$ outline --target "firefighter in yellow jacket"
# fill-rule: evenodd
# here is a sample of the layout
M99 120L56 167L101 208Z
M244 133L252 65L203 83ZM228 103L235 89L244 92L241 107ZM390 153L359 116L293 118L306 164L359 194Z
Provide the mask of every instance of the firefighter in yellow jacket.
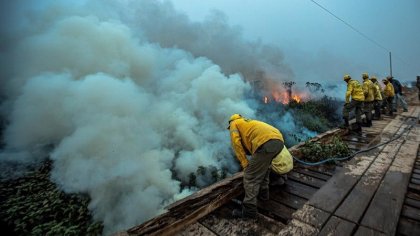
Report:
M375 90L373 83L369 79L369 77L367 73L363 73L362 75L363 81L363 92L365 97L364 98L364 104L363 108L366 119L366 123L364 123L364 126L369 127L373 126L372 125L372 114L374 103L374 88Z
M392 103L395 95L394 88L391 82L388 81L390 80L384 79L382 80L385 86L384 90L384 94L386 102L386 106L388 111L388 115L392 116L393 114L393 108Z
M272 160L277 154L281 152L284 146L284 140L280 131L274 127L261 121L247 119L238 114L235 114L230 117L228 129L230 133L232 147L239 162L244 171L243 180L245 195L242 206L242 210L233 210L233 217L240 217L255 218L257 211L257 197L262 200L269 200L269 181L270 167ZM252 156L248 162L246 155Z
M361 118L363 102L364 102L364 97L363 89L359 82L357 80L353 80L350 76L351 75L346 75L342 78L347 84L347 89L345 97L345 104L343 110L344 127L349 127L349 120L350 112L355 109L356 123L356 127L357 126L355 130L357 132L361 132L361 128L362 120Z
M372 76L370 80L371 80L374 86L374 115L373 119L378 120L381 118L381 113L382 97L382 93L381 88L377 79L375 76Z

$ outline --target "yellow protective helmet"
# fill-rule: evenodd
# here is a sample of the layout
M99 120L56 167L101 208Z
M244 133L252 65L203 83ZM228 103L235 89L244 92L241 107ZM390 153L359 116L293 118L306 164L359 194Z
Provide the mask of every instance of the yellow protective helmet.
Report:
M378 79L374 76L371 76L370 80L372 80L376 81Z
M351 76L347 74L345 75L344 75L343 79L344 81L352 79L351 78Z
M242 118L243 117L239 114L233 114L230 118L228 123L229 123L228 127L226 128L229 129L230 128L230 123L234 120Z
M368 73L363 73L362 76L363 79L368 79L369 77Z

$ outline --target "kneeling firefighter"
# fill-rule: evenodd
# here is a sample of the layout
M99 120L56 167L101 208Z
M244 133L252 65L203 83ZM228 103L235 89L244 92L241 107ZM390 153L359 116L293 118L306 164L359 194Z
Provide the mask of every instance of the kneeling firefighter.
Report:
M256 216L257 210L257 197L263 201L269 199L269 184L270 168L274 158L280 158L287 149L284 146L284 140L280 131L274 127L266 123L255 120L247 119L238 114L235 114L230 117L228 129L230 130L231 144L237 158L244 172L243 179L243 184L245 192L245 196L243 202L241 211L236 209L232 212L234 217L243 217L252 218ZM281 165L276 166L274 169L279 174L277 166L283 168L282 173L286 173L292 169L293 163L291 156L288 156L289 159ZM246 155L252 156L248 162Z

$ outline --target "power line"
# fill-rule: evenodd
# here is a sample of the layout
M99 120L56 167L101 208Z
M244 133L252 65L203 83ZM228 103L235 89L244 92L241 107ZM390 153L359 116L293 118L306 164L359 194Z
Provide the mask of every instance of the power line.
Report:
M353 26L342 19L326 8L318 3L314 0L309 0L325 11L331 15L335 18L342 22L347 26L360 35L374 44L383 49L387 52L391 52L391 50L387 48L368 36ZM414 66L405 62L402 58L397 55L396 56L401 62L407 66L412 67L410 68L414 69Z
M342 22L350 28L359 34L366 39L370 41L379 47L385 50L387 51L385 52L389 52L390 50L380 44L357 29L350 24L345 21L327 9L315 1L313 0L309 0L325 11L334 17Z

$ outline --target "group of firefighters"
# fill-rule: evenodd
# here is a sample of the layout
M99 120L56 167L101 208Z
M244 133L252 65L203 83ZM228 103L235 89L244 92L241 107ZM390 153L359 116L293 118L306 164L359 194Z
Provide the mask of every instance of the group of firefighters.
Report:
M377 120L381 118L382 109L388 115L392 116L398 109L399 103L401 103L404 112L408 111L407 108L407 104L403 96L401 83L391 76L389 76L382 80L384 87L382 88L375 76L370 76L366 73L362 73L363 84L360 84L358 80L352 79L350 75L346 75L342 78L347 84L347 89L345 99L345 104L343 110L343 115L344 123L342 128L348 128L356 132L362 132L362 127L368 127L372 126L372 120ZM350 114L353 110L356 118L355 126L351 129L349 124ZM362 121L362 112L365 116L365 121ZM375 114L371 114L373 110Z
M269 183L270 167L274 158L281 153L284 148L284 141L282 133L276 128L266 123L256 120L246 118L238 114L234 114L230 117L228 129L230 133L232 147L239 162L243 170L243 182L245 194L241 209L235 209L232 213L233 217L244 218L254 218L257 213L257 201L267 201L269 198ZM372 120L376 119L380 119L382 109L386 110L388 115L392 115L398 108L398 103L402 104L404 111L407 111L407 104L402 95L401 85L399 81L390 76L382 80L385 85L383 89L375 76L370 77L366 72L362 74L363 82L362 86L358 81L353 79L348 75L344 75L344 80L347 84L346 98L343 113L345 127L349 127L349 113L355 110L357 127L354 130L361 132L361 126L372 126ZM362 112L365 114L366 120L362 123ZM284 182L286 176L281 176ZM245 157L248 155L252 156L249 158Z

